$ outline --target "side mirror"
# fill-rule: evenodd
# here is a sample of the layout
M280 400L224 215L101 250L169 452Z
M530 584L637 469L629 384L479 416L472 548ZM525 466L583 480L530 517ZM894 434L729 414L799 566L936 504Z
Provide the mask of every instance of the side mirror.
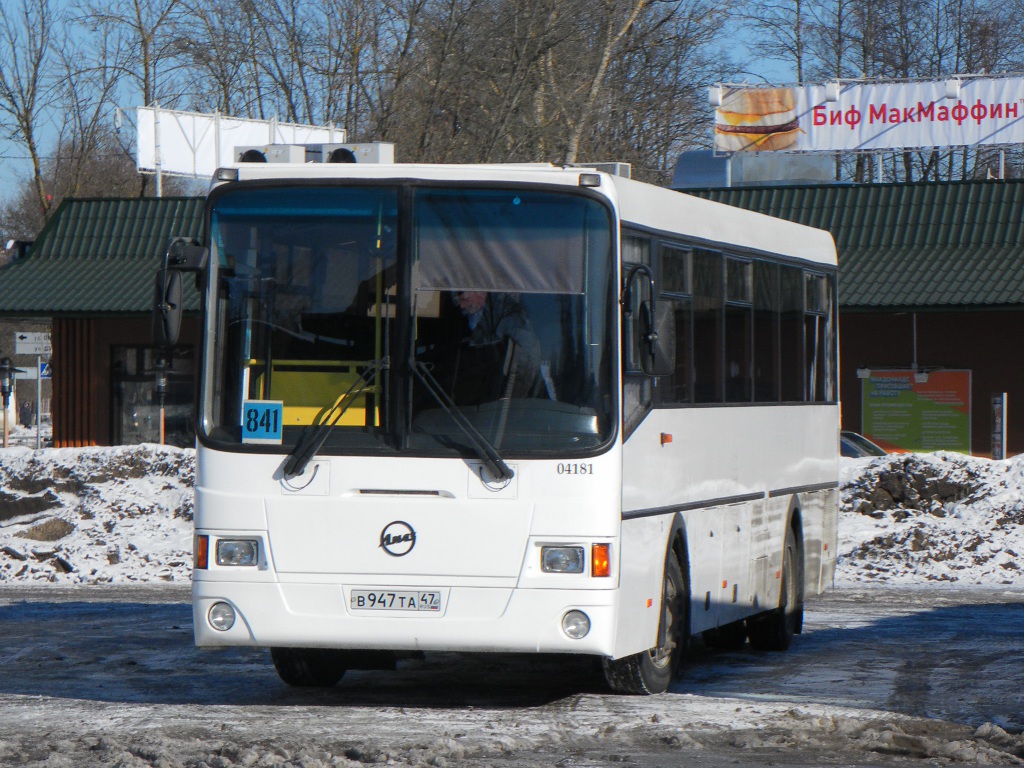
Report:
M154 347L163 348L170 347L177 343L179 337L182 317L182 272L196 272L197 288L201 273L206 267L209 251L189 238L175 237L169 243L165 254L163 268L157 272L153 303L153 320L152 335Z
M640 319L641 347L640 362L642 371L649 376L663 376L672 374L675 368L676 330L675 318L672 306L663 302L652 306L653 302L644 302L641 307Z
M154 346L161 348L170 347L177 343L180 331L182 314L182 280L180 271L165 268L157 272L153 306L153 326L152 333Z
M649 376L663 376L673 374L675 366L676 336L675 316L671 304L655 302L657 290L651 269L644 264L633 268L626 279L620 302L626 311L624 327L632 338L625 348L627 373L642 373ZM649 298L636 306L633 292L639 277L646 278ZM640 360L634 360L634 350ZM639 362L639 372L635 367Z
M165 266L178 271L198 272L205 269L208 256L208 250L202 246L187 238L181 237L175 237L169 243L166 255Z

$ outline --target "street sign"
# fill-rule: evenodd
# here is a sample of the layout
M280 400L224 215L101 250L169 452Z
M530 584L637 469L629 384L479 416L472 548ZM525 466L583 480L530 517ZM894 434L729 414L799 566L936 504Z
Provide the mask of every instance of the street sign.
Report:
M52 355L51 336L49 332L22 332L20 331L15 333L15 354L37 355L48 356Z
M52 367L49 362L45 362L40 365L39 377L43 379L52 379Z

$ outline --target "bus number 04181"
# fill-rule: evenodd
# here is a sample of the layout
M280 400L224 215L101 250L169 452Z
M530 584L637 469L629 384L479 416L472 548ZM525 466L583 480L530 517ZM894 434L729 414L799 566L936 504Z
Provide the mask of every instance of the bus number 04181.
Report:
M593 463L559 463L557 466L557 475L594 475Z

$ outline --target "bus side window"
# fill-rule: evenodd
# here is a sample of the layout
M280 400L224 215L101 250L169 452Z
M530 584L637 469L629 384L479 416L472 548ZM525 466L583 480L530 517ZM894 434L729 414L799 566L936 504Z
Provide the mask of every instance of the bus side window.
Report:
M694 388L695 402L705 403L722 402L724 394L723 339L724 327L723 278L723 258L720 252L698 249L693 252L693 292Z
M803 319L804 297L803 272L800 267L780 266L780 286L781 290L780 303L780 357L782 384L782 400L788 402L799 402L805 399L804 384L806 380L804 375L803 342L804 323Z
M726 401L731 402L751 402L753 383L752 367L753 363L753 262L730 257L726 261L726 303L724 332L726 372Z
M623 367L622 408L623 430L627 436L641 422L651 406L653 388L652 379L640 373L639 364L639 336L636 325L641 300L648 298L643 290L631 291L629 297L633 304L624 315L625 319L622 331L622 350L621 362ZM632 235L623 235L621 248L623 261L622 272L624 280L636 266L651 266L651 242L649 238Z
M832 343L834 324L832 309L832 281L823 274L805 273L805 306L804 327L805 358L807 366L807 401L826 402L834 399L834 356Z
M675 367L673 374L658 383L661 401L669 403L686 403L694 401L691 377L692 369L692 252L688 249L663 244L661 251L661 260L659 286L662 291L658 301L668 301L671 305L675 319L676 331Z
M754 266L754 399L758 402L776 402L780 399L779 360L779 300L778 265L763 261L757 261Z

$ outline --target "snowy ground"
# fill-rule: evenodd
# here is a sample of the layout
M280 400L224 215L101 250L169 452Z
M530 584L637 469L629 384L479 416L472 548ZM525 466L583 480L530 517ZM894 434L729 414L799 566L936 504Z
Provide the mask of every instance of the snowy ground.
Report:
M9 448L0 453L0 583L112 584L188 581L191 563L193 450L144 445L88 449L51 449ZM1024 588L1024 456L999 462L951 454L893 455L875 459L843 460L838 585L871 584L910 586L946 582L959 585Z
M809 603L804 632L786 653L697 650L667 695L648 698L608 695L594 663L586 658L429 655L400 662L397 671L352 672L330 690L290 689L278 680L265 651L242 648L206 652L193 647L187 586L159 583L129 586L14 586L0 591L0 765L40 768L369 768L375 766L621 768L759 768L763 766L837 766L865 768L949 768L984 765L1024 765L1023 606L1013 591L950 587L911 589L880 586L838 588Z
M874 459L843 460L841 472L842 499L839 530L840 556L836 584L872 583L922 585L946 582L962 585L1024 587L1024 455L1002 462L951 453L891 455Z
M0 582L90 584L160 581L188 582L192 557L192 486L194 479L194 451L150 445L89 449L52 449L8 448L0 454Z

